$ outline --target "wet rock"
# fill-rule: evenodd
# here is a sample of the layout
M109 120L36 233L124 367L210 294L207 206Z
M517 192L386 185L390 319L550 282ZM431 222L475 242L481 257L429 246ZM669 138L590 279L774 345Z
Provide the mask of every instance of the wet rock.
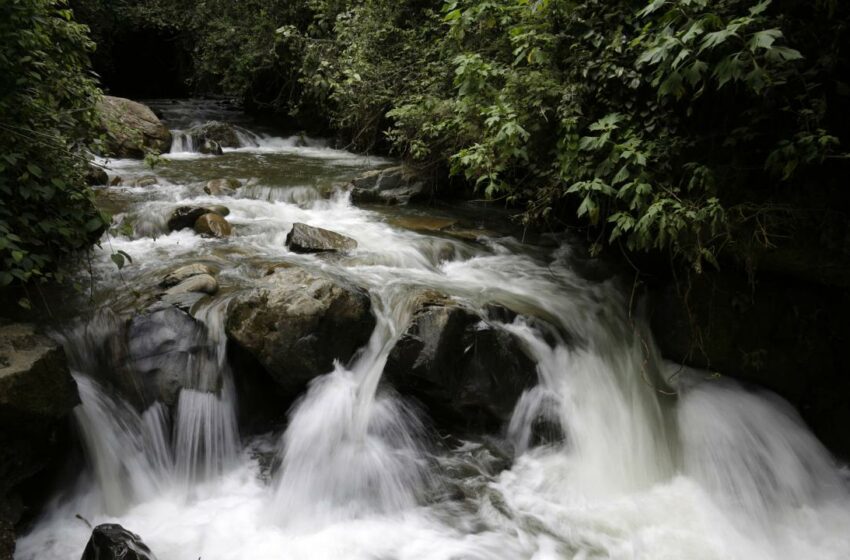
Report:
M400 393L414 396L425 404L438 424L453 427L495 429L508 419L522 391L536 383L536 366L526 355L518 339L511 334L482 321L477 315L445 299L425 298L419 305L408 329L390 353L384 372L384 380L394 386Z
M214 205L210 206L182 206L175 209L172 213L167 222L168 231L176 231L188 228L194 228L198 219L205 214L215 214L223 218L231 212L226 206L220 205Z
M132 374L121 376L113 380L122 394L129 397L141 410L157 400L171 406L176 404L179 392L183 387L200 388L213 391L215 387L196 387L197 383L207 381L196 373L210 361L212 349L207 346L205 326L187 313L170 305L159 304L136 316L130 321L126 335L129 363Z
M102 524L95 527L83 553L81 560L155 560L155 556L139 536L129 531L120 525L116 524Z
M86 170L85 177L86 183L91 186L108 185L109 179L107 173L102 167L89 163Z
M230 212L229 208L223 205L214 205L206 207L209 212L217 214L223 217L229 216Z
M196 221L194 225L194 230L199 234L206 237L212 237L221 238L229 236L232 232L232 227L221 215L209 212L200 216Z
M210 121L206 123L192 128L187 132L193 139L196 145L202 145L205 141L215 143L218 147L235 148L241 147L242 143L235 127L230 124L218 121Z
M193 228L198 218L209 212L207 208L201 207L182 206L175 209L172 213L167 222L168 231L175 231L188 228Z
M392 216L388 221L392 225L419 232L426 232L431 233L442 232L456 224L456 220L449 218L444 218L432 216L418 216L414 215L408 216L400 216Z
M168 295L175 295L189 293L202 293L210 295L218 292L218 282L212 275L206 274L200 274L189 277L178 284L168 289L165 293Z
M219 179L215 179L208 182L203 189L205 193L216 196L230 194L234 191L242 186L241 182L239 180L232 178L223 178Z
M123 184L123 178L119 176L116 176L112 178L112 179L109 183L110 186L119 186Z
M135 187L146 187L155 185L159 182L156 176L150 175L144 175L146 176L139 177L132 180L128 183L128 186Z
M31 324L8 324L0 327L0 553L13 550L15 534L14 527L27 504L23 503L19 494L19 486L32 482L33 478L55 463L64 449L68 439L66 418L79 401L76 385L70 373L62 347L50 339L37 333Z
M189 278L200 275L206 275L215 276L215 271L209 266L202 263L192 263L178 268L167 274L159 285L164 288L169 288L177 285Z
M292 396L297 395L312 378L332 371L334 359L345 363L367 342L375 325L369 297L362 291L326 276L296 267L278 269L260 281L256 288L234 300L229 307L226 325L227 336L231 341L256 359L283 390Z
M0 327L0 407L13 407L25 413L52 418L63 417L78 402L75 383L69 374L64 354L60 346L48 338L37 333L32 325L22 324L13 324Z
M200 142L199 147L199 152L203 154L212 155L223 155L223 149L215 140L205 139Z
M286 238L286 244L291 251L298 253L310 253L336 251L343 252L351 251L357 247L357 242L353 239L335 232L301 223L295 223Z
M143 158L148 152L159 153L169 152L171 143L171 133L160 121L150 108L140 103L127 99L109 96L103 96L98 104L98 111L101 117L102 126L106 134L106 155L131 158Z
M429 182L415 172L412 168L405 166L399 166L390 168L369 171L351 181L351 200L356 203L373 203L397 205L426 200L431 197L432 191Z

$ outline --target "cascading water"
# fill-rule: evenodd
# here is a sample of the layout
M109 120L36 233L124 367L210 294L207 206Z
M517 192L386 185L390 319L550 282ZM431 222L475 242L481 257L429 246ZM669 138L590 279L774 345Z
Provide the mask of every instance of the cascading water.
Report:
M113 235L110 246L134 256L119 280L105 249L91 263L107 309L62 332L82 400L74 417L88 465L79 483L58 496L16 550L17 559L78 559L91 530L76 515L95 523L118 522L141 535L160 560L213 559L547 559L551 558L838 559L850 557L850 504L847 476L782 400L662 362L646 329L629 315L627 298L614 280L590 281L578 275L568 241L553 251L490 234L476 241L389 226L384 212L357 208L333 188L359 171L387 163L299 140L258 136L257 145L227 151L220 159L185 152L165 157L154 188L116 187L105 193L119 200L133 228ZM237 427L237 392L228 359L224 323L231 297L252 286L280 259L363 286L369 293L377 323L367 345L350 361L315 379L289 413L285 431L242 440ZM411 323L417 293L438 291L482 318L482 323L516 337L537 368L538 384L521 395L505 435L440 441L425 413L381 382L390 351ZM193 306L191 316L160 305L135 314L139 295L176 266L201 261L219 268L220 293ZM207 240L187 231L165 232L163 215L175 206L226 204L235 234L228 240ZM327 228L357 239L358 248L345 258L290 254L285 237L295 221ZM211 107L164 103L176 127L235 116ZM231 196L210 196L201 190L206 181L220 177L225 170L246 185ZM151 173L138 162L115 161L112 168L129 177ZM520 313L514 320L495 320L488 311L494 304ZM266 477L270 453L280 464Z

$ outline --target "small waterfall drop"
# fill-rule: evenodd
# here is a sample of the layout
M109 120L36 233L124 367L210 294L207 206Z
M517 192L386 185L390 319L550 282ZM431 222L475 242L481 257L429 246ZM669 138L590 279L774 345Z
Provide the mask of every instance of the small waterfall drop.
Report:
M316 139L237 132L243 147L226 149L224 156L199 156L189 129L212 120L251 126L227 103L207 100L195 103L167 101L158 107L175 131L173 149L156 168L156 186L111 189L102 195L120 208L135 234L112 236L80 271L83 280L91 269L100 290L78 306L103 305L90 319L59 327L82 402L72 416L86 462L77 484L61 491L18 544L15 560L77 560L92 530L77 515L95 524L116 521L142 536L160 560L336 559L456 560L643 559L734 560L843 560L850 557L848 476L780 398L663 363L639 314L632 316L626 291L616 279L587 280L569 240L535 246L480 229L403 229L393 218L428 215L434 208L358 207L335 188L362 172L393 163L335 149ZM241 438L236 411L249 412L255 402L244 394L245 382L257 382L256 391L274 393L272 377L227 355L226 319L229 302L276 266L296 266L331 276L369 292L376 324L367 344L349 361L314 379L295 402L264 394L280 409L268 433ZM536 369L537 383L523 392L502 432L437 431L427 408L397 394L382 376L390 352L413 323L420 294L434 291L469 314L473 327L509 334ZM205 263L216 269L217 293L192 300L191 313L159 300L161 278L181 265ZM165 223L176 206L226 206L233 233L226 239L203 238L188 230L168 232ZM357 250L336 254L299 254L286 247L287 233L297 221L355 238ZM209 179L237 177L244 187L220 196L202 192ZM110 164L129 181L152 172L141 161L117 160ZM134 257L118 276L110 255L118 249Z
M377 323L368 344L355 359L349 370L337 363L334 371L313 381L307 393L291 412L290 421L282 441L282 462L275 498L274 514L289 527L312 526L374 514L383 514L405 510L414 506L427 481L425 449L423 445L424 429L414 410L392 394L377 394L378 383L390 350L410 316L410 301L403 301L404 291L391 286L379 292L374 301Z

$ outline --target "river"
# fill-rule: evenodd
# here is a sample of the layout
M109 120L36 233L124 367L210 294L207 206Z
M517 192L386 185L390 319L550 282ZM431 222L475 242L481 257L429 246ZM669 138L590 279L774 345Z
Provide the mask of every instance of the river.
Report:
M175 133L174 150L152 169L137 160L113 160L106 163L125 183L99 190L98 198L120 223L80 269L80 282L92 290L68 299L72 317L58 323L53 334L65 342L82 399L73 416L85 461L16 546L18 560L78 560L94 525L113 521L140 535L160 560L360 559L365 560L534 559L842 559L850 557L850 499L847 468L838 464L779 397L664 361L655 351L651 335L631 307L631 286L605 274L587 274L588 264L578 244L559 236L523 243L521 231L480 228L460 235L420 227L431 219L454 220L436 209L357 207L340 186L359 173L394 163L337 149L318 139L277 136L217 102L154 102ZM229 302L263 278L269 266L285 261L366 287L377 323L366 346L351 360L315 380L287 414L287 423L265 434L240 435L237 398L223 324ZM514 310L519 316L488 319L490 325L516 337L537 366L538 385L522 394L509 421L496 433L446 435L435 430L427 411L384 387L381 377L389 352L410 323L416 292L435 289L485 317L493 304ZM132 314L146 304L152 287L171 269L198 261L218 268L219 292L196 303L192 312L207 328L195 345L204 349L171 407L157 402L143 411L98 381L102 355L120 314ZM188 230L168 232L165 223L171 211L179 205L226 205L234 233L227 239L205 239ZM212 157L194 152L178 131L213 117L244 125L245 145ZM295 221L354 237L358 248L343 258L290 253L284 240ZM233 194L216 196L203 193L205 182L222 177L237 177L244 185ZM532 436L540 418L556 426L561 436L541 443ZM119 272L109 256L120 250L134 259ZM155 185L134 187L133 178L155 175ZM141 331L130 344L145 344L151 333Z

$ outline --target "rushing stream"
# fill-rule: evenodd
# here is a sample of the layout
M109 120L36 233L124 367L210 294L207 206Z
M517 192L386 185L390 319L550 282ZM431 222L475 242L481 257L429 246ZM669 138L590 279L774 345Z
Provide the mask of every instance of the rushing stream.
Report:
M140 535L160 560L283 559L399 560L608 558L685 559L843 559L850 557L850 498L847 473L806 429L793 410L781 399L660 360L647 329L629 313L629 296L616 279L585 279L569 242L524 244L515 237L482 230L478 239L406 228L397 214L415 211L356 207L338 186L365 170L392 163L335 149L316 139L275 137L215 103L164 103L157 106L175 132L173 149L153 171L137 160L112 160L107 165L129 185L134 177L156 175L156 185L107 187L98 196L119 223L93 261L95 312L88 301L70 303L81 311L56 331L66 345L82 401L74 417L86 465L75 482L59 491L31 532L18 541L18 560L78 560L95 523L115 522ZM283 260L367 287L377 322L368 344L353 359L312 382L306 394L292 407L282 431L241 438L237 421L238 404L223 324L230 299L255 284L270 266ZM485 317L486 306L499 305L520 313L516 319L487 321L517 337L537 365L538 385L523 394L502 433L442 439L435 433L426 412L380 384L389 351L411 322L415 297L423 289L438 290ZM219 269L220 292L199 302L192 313L205 327L181 343L193 348L174 404L153 403L142 411L101 384L102 370L111 368L117 315L138 308L146 293L171 269L192 262L209 262ZM284 238L295 221L323 227L354 238L359 248L341 259L289 253ZM234 234L226 239L206 239L186 230L168 233L165 222L176 205L227 205ZM238 122L243 146L218 156L200 155L181 130L210 117ZM232 195L214 196L202 192L207 180L238 177L245 185ZM533 434L542 417L564 436L540 445ZM120 249L134 258L119 274L109 255ZM139 328L128 344L146 345L158 335Z

